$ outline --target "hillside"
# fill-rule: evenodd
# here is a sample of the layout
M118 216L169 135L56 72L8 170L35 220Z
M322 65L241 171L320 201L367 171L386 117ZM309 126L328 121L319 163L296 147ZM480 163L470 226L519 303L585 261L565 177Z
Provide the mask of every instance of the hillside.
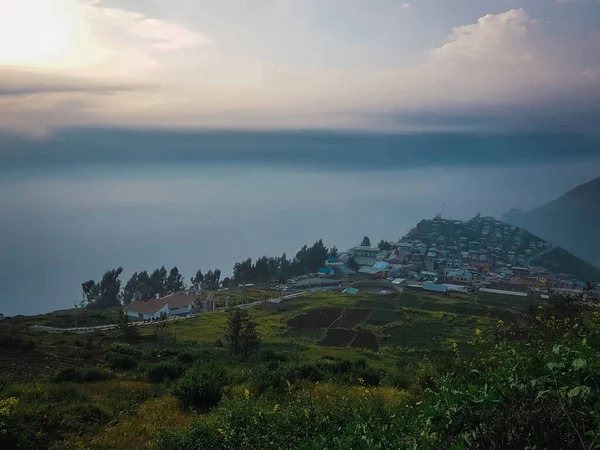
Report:
M518 210L509 211L504 217L506 221L514 225L522 227L557 245L561 246L580 257L600 267L600 234L597 227L600 222L600 177L585 184L578 186L561 197L530 211L523 212Z
M596 406L599 396L598 385L580 386L580 379L597 380L596 353L581 336L593 338L599 318L580 309L488 294L448 295L409 291L394 295L315 293L248 310L262 340L262 348L249 359L239 359L224 344L229 315L212 311L188 319L151 324L139 330L141 335L115 330L85 336L40 334L18 325L21 334L0 333L0 448L123 449L174 450L184 448L222 449L235 448L287 449L316 448L415 448L432 449L481 447L462 444L472 437L497 449L511 436L511 448L550 448L549 443L558 442L557 448L580 448L573 445L581 435L586 448L592 448L595 433L584 434L585 429L600 430ZM568 419L579 413L587 428L573 428ZM552 371L556 364L571 368L556 380ZM562 402L548 394L554 388L573 400ZM522 433L523 421L535 432ZM554 345L559 335L561 346Z
M536 257L532 262L535 265L546 268L554 273L559 273L575 275L578 279L582 280L591 281L600 276L600 269L576 256L561 247L556 247L551 250Z

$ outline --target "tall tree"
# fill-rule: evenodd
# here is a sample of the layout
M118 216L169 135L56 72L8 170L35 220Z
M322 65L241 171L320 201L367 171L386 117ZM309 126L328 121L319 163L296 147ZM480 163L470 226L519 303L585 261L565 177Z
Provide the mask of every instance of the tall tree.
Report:
M247 309L240 309L238 308L229 313L227 323L225 338L229 351L234 355L242 359L248 359L260 346L260 338L256 328L256 323L251 320Z
M138 273L134 272L126 284L123 291L123 302L125 305L129 304L133 301L140 300L139 290Z
M201 270L198 270L195 276L191 278L191 282L196 289L200 289L201 288L204 281L204 276Z
M391 243L387 241L382 239L383 240L380 240L377 246L379 250L384 250L388 251L392 250L392 246L393 247Z
M287 257L286 253L283 253L279 261L279 268L278 275L280 279L285 279L291 276L291 266L290 262Z
M368 236L364 236L362 242L361 241L361 246L371 247L371 242Z
M154 295L158 295L161 297L165 295L167 291L166 287L167 281L167 270L163 265L160 269L156 269L150 276L150 283Z
M333 246L329 251L328 257L335 258L336 258L339 256L339 252L336 246Z
M100 296L95 305L102 308L109 307L120 305L121 281L119 278L121 273L123 272L123 267L118 267L120 268L110 270L105 272L100 283Z
M100 285L93 280L89 280L82 283L83 296L87 305L91 305L95 303L98 299L100 295Z
M185 289L185 285L183 276L180 273L176 265L170 271L168 276L166 280L166 289L167 293L177 292Z

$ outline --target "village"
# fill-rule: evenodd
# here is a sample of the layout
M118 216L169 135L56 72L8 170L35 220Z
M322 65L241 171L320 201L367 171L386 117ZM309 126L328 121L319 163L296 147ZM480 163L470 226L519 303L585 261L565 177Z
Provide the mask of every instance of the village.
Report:
M467 221L445 219L438 215L434 219L424 220L397 242L380 241L377 246L371 246L366 235L361 245L327 258L323 266L317 272L289 278L283 282L273 280L263 287L278 291L278 295L253 302L241 300L241 305L278 301L282 298L300 293L325 291L342 292L351 295L364 291L383 295L408 290L418 290L446 293L456 292L466 294L478 292L546 300L555 295L581 297L593 300L600 300L600 290L569 273L556 273L547 267L540 258L556 249L551 243L539 238L524 230L489 217L477 216ZM222 287L216 291L204 291L192 288L150 300L133 302L124 307L129 317L145 321L157 320L162 317L179 317L236 306L240 306L240 302L228 304L230 287ZM244 293L258 286L245 284L236 288Z

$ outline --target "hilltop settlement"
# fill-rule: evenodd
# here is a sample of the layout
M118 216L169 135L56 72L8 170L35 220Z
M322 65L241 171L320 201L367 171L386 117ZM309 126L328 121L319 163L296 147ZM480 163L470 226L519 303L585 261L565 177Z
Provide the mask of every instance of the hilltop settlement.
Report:
M280 291L279 297L299 292L342 291L348 294L356 294L362 291L383 294L413 290L420 290L441 293L453 292L468 293L479 292L510 296L548 299L553 295L600 299L600 293L593 281L600 275L599 269L564 250L520 228L489 217L477 216L467 221L445 219L438 215L434 219L424 220L397 242L382 240L374 247L366 235L360 245L339 253L335 248L329 250L319 241L311 248L304 247L292 261L282 258L260 258L253 263L250 259L234 266L234 277L211 281L208 295L201 296L203 284L196 281L191 289L172 290L126 303L125 310L129 316L143 320L156 320L162 316L178 316L218 309L213 291L225 292L234 287L252 288L259 284Z

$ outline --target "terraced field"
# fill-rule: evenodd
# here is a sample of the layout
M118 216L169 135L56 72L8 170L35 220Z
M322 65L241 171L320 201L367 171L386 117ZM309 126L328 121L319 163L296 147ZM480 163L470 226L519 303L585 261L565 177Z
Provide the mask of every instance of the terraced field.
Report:
M464 344L474 339L476 329L492 331L497 328L498 319L502 319L507 326L516 321L521 313L531 304L528 300L486 295L440 294L408 291L400 294L381 296L365 293L354 296L347 296L343 294L323 294L309 295L284 304L280 312L287 317L288 337L302 337L319 346L334 347L365 348L377 352L381 347L392 348L398 351L438 351L449 350L454 342Z

